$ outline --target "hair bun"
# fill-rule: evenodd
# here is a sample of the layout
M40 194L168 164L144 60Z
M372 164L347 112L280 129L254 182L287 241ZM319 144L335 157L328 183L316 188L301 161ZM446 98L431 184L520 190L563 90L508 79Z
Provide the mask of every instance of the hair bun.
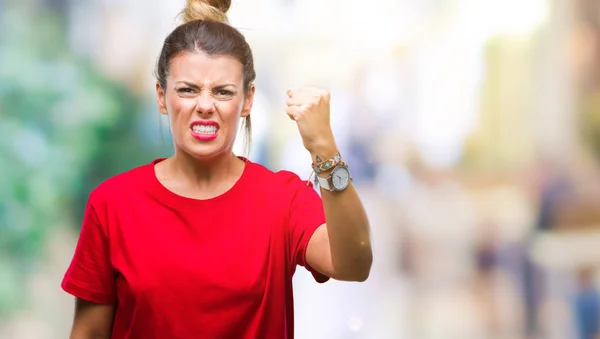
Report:
M226 14L231 5L231 0L186 0L186 6L180 14L184 24L196 20L209 20L227 23L228 19Z

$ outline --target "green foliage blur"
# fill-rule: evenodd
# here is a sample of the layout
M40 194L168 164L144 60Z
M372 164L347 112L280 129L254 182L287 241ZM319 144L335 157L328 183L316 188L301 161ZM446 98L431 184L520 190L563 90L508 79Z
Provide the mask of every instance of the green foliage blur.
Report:
M64 17L59 12L46 8L27 9L14 5L0 10L0 318L8 317L28 302L25 291L25 278L41 259L44 240L56 227L79 227L79 223L89 192L102 181L115 174L144 163L165 153L169 146L161 143L146 143L140 136L139 122L153 117L151 110L145 110L145 100L138 97L127 88L106 78L92 63L69 50Z

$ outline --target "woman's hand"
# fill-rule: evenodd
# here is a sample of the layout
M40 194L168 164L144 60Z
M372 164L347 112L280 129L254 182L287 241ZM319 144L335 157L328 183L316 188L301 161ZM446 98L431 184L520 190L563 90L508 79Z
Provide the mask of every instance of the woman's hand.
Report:
M316 88L308 87L295 90L287 90L288 95L286 112L290 118L296 122L305 147L311 154L317 154L322 158L334 155L321 152L329 152L336 149L334 138L330 123L330 94L327 90Z

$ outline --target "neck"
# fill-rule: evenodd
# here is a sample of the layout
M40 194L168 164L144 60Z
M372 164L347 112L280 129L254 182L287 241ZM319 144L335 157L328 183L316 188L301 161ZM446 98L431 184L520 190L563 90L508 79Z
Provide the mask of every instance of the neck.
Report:
M203 161L192 157L177 151L170 159L169 166L170 172L175 176L186 182L194 187L203 188L211 187L228 181L234 177L233 180L237 180L237 178L243 171L244 163L231 152L209 159Z

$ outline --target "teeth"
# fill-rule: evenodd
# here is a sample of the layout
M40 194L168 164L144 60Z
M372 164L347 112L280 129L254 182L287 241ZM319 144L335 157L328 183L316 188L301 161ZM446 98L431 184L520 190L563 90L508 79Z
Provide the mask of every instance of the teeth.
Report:
M195 124L192 128L192 129L195 133L202 134L215 134L217 130L216 126L196 125Z

